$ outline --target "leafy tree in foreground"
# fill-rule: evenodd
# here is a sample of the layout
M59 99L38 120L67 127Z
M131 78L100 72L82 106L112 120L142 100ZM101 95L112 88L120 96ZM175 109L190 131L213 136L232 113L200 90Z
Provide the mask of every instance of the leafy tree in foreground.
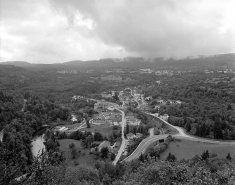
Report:
M108 147L103 147L100 152L101 156L101 158L106 158L107 160L109 151Z
M225 157L229 160L231 160L232 159L230 155L230 153L227 153L229 154Z
M174 154L169 153L166 159L168 161L173 162L177 160L177 159Z

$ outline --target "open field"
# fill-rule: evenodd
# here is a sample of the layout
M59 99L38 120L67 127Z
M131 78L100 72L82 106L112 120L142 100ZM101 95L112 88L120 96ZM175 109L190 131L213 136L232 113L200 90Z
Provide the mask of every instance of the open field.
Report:
M192 141L186 140L181 140L177 141L177 140L169 143L168 148L160 155L164 160L168 155L170 153L174 154L176 156L177 160L186 159L190 159L194 157L196 154L201 155L204 151L208 150L210 154L211 153L216 153L219 158L225 158L229 152L232 158L235 154L235 146L227 144L214 144L199 142Z
M91 128L84 128L80 130L82 131L86 131L95 132L95 131L99 132L103 135L106 135L107 136L112 133L112 126L109 125L111 124L96 125L91 124Z
M74 123L76 124L72 124L60 125L62 128L63 126L68 128L71 129L76 128L74 127L79 127L83 124L81 123Z
M85 149L81 146L81 142L77 140L69 139L61 139L63 140L59 140L60 144L60 150L64 152L66 159L66 164L69 166L74 166L74 162L77 161L79 165L80 164L89 165L94 165L95 161L95 156L89 154L90 150L91 149ZM81 152L76 159L71 159L71 155L70 151L69 146L70 143L74 143L76 147L77 151L79 151L80 149Z

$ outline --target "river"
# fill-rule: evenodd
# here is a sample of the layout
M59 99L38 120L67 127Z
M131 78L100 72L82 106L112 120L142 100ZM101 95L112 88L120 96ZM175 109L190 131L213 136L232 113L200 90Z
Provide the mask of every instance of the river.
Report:
M44 134L46 130L48 127L49 126L45 126L35 132L33 135L33 139L31 143L32 147L31 150L34 157L35 157L39 154L41 154L44 149L45 152L45 146L43 142L45 141L45 137L44 139L45 134Z
M34 157L35 157L39 154L41 154L44 149L45 152L45 145L42 143L45 141L44 138L44 133L43 135L36 137L38 138L33 139L32 143L31 141L32 146L31 150Z

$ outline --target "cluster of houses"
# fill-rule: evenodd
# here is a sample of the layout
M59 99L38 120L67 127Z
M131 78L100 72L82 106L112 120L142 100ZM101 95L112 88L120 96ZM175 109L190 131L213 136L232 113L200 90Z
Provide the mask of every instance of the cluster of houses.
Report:
M110 92L105 92L101 93L101 97L104 98L111 98L116 95L114 94L119 91L108 91Z
M115 103L107 102L103 100L99 101L98 102L94 104L94 110L99 111L100 109L100 111L104 110L108 110L112 111L116 108L114 107L119 107L119 105Z
M109 123L107 124L118 126L122 120L122 115L119 113L115 113L111 111L106 111L108 112L102 112L89 121L91 124L98 125L106 124Z
M179 100L173 100L167 99L169 100L164 100L160 98L161 99L158 99L156 100L158 104L164 105L169 104L179 104L179 105L183 103Z
M72 98L72 100L80 100L85 98L82 96L78 96L74 95Z
M149 68L145 69L140 69L140 73L143 74L147 73L150 74L154 73L156 75L160 76L164 75L171 76L175 73L174 72L170 70L157 70L157 71L149 69Z
M109 141L105 140L102 142L96 147L91 148L91 153L94 153L96 151L101 152L102 148L106 148L105 147L109 149L107 150L111 153L117 154L115 153L117 153L119 148L121 144L122 143L118 141L116 142L112 145L111 144Z
M160 70L153 72L156 74L154 75L163 76L161 75L173 76L174 72L170 70Z
M148 68L146 69L140 69L140 73L142 74L149 73L149 74L154 73L154 71Z
M62 71L58 71L58 73L63 74L69 74L67 73L73 74L77 74L78 73L77 70L60 70Z
M98 113L99 111L99 115L94 116L94 118L89 121L91 124L98 125L107 124L114 125L118 126L122 120L122 116L120 112L116 112L114 111L116 107L118 107L120 106L114 103L107 102L102 100L103 101L98 101L98 102L94 104L94 111L95 109Z
M126 123L130 125L136 126L140 125L141 121L141 120L138 119L133 116L126 116Z
M106 141L104 141L97 146L98 147L91 148L91 153L94 153L96 149L99 152L101 152L101 149L105 147L107 147L109 151L110 152L115 154L117 153L119 148L121 144L121 142L119 141L115 142L112 146L110 142L105 140ZM126 135L127 139L125 148L123 152L123 155L127 155L127 149L128 147L134 139L141 138L143 135L140 133L132 134L134 133L129 133Z
M203 82L208 83L216 84L221 83L233 83L235 79L235 78L225 77L219 77L215 78L207 79Z

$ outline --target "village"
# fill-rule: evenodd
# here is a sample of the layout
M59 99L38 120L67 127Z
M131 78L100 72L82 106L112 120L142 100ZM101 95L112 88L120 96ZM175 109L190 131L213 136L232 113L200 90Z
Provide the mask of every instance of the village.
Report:
M93 141L92 145L89 148L89 153L97 155L103 151L102 148L108 149L108 154L116 157L116 159L112 156L112 160L118 161L121 156L123 157L129 155L135 145L147 137L156 134L165 134L164 129L160 126L151 129L144 133L142 128L143 124L141 119L137 119L138 115L128 110L129 107L132 107L144 112L145 111L149 111L149 102L152 101L152 97L150 96L145 97L143 93L136 87L132 88L126 88L121 91L112 91L104 92L100 94L102 100L93 99L82 96L73 96L71 101L87 101L85 102L93 101L95 102L92 109L95 113L88 118L78 121L78 116L74 113L71 114L71 124L67 125L59 125L54 128L54 132L66 135L66 138L70 138L73 133L78 131L84 134L91 133L94 139L97 133L100 133L103 137L98 141ZM167 114L159 115L158 111L161 106L171 104L176 104L180 105L182 102L178 100L164 100L160 97L156 100L156 105L154 106L155 112L155 116L167 121L169 116Z

